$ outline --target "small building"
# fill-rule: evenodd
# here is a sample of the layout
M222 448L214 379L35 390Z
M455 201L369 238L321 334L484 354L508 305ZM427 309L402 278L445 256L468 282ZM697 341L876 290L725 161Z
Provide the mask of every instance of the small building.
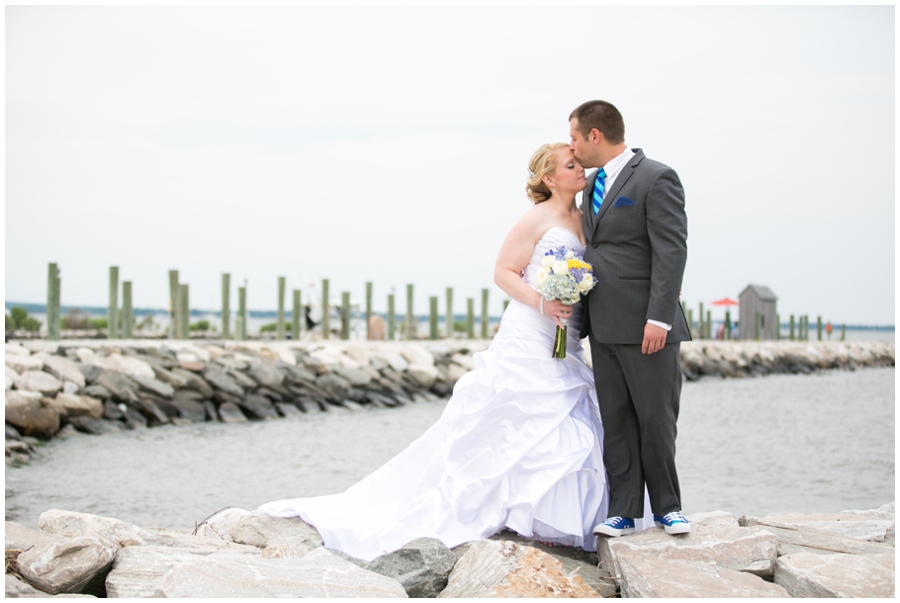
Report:
M739 340L756 340L756 317L759 316L759 340L774 340L778 338L780 327L777 316L777 298L768 287L750 284L739 294L739 329L738 334Z

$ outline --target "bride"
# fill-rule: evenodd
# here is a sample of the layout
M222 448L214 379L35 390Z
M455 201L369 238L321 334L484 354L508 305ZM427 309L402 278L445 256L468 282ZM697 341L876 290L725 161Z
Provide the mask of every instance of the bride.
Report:
M583 254L581 211L575 205L575 195L585 187L585 174L565 142L542 145L531 157L526 191L534 206L514 225L503 243L495 265L495 283L512 298L489 349L474 355L476 369L459 379L439 421L393 459L342 494L269 502L258 509L277 517L299 517L316 527L327 546L367 562L421 537L437 538L449 547L488 537L506 528L539 541L596 550L593 527L607 518L608 490L602 456L603 432L591 370L584 362L579 338L569 336L565 360L551 358L556 325L567 320L570 333L579 333L582 305L568 306L557 300L541 303L541 295L533 287L545 251L562 246ZM636 528L654 525L648 515Z

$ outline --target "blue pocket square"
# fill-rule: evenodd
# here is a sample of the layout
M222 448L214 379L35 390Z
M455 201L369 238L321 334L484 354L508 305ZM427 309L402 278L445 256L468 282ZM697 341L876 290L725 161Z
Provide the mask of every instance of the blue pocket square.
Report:
M628 198L621 195L615 202L614 207L634 206L634 202Z

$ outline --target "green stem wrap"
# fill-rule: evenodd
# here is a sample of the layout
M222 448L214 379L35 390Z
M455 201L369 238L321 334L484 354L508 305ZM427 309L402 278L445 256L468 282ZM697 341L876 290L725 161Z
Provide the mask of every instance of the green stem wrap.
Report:
M559 359L564 359L566 355L567 327L562 327L556 326L556 334L553 349L552 358Z

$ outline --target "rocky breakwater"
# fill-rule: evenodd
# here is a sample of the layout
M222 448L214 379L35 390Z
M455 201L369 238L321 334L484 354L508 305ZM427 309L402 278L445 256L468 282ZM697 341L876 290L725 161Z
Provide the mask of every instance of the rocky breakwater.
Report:
M600 572L615 581L622 597L893 597L895 588L895 527L894 502L874 510L814 514L780 513L761 518L743 516L739 520L729 513L720 511L687 516L693 527L690 534L674 537L654 529L615 539L602 538L597 542Z
M420 538L398 550L367 562L324 547L318 531L298 518L277 518L236 508L223 509L189 530L144 528L116 519L53 509L41 515L37 531L6 521L6 596L191 597L330 597L512 598L644 596L683 597L881 597L894 596L894 503L874 510L812 515L786 514L740 518L721 511L690 516L694 530L688 535L673 537L656 528L616 539L599 538L597 555L561 545L551 548L507 532L449 549L436 539Z
M76 430L98 435L159 425L211 421L231 423L367 407L391 407L449 396L456 381L473 367L472 352L487 348L487 341L384 343L329 342L314 344L279 342L212 343L124 341L116 342L87 341L65 342L32 341L6 344L6 464L26 463L38 442L55 436L64 437Z
M755 342L699 340L681 344L681 359L683 375L689 380L696 380L704 376L733 377L748 377L772 374L807 374L826 369L854 370L860 367L893 367L895 363L895 347L893 342L873 341L851 342L808 342L774 341Z

